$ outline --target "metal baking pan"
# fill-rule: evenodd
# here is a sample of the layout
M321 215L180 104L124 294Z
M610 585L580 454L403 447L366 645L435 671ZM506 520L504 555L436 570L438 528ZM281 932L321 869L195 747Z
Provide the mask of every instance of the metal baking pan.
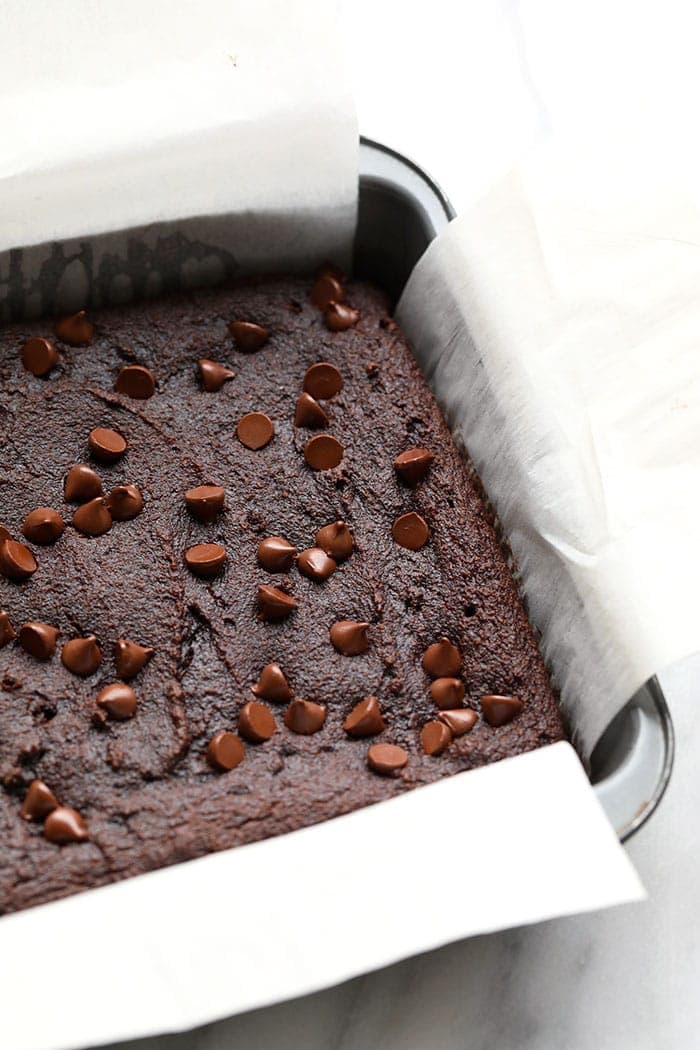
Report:
M124 239L140 231L129 231L7 253L0 257L0 320L70 311L85 305L85 287L89 288L89 304L98 306L111 302L117 294L110 251L120 256L119 273L137 295L145 294L144 272L158 264L161 292L181 288L183 271L204 256L205 263L212 251L206 241L206 223L190 220L174 224L157 224L149 228L151 247L139 242L139 252L124 252ZM354 273L379 285L397 300L414 266L433 239L455 215L442 190L413 162L380 144L362 138L360 146L360 197L354 257ZM656 679L651 679L615 718L594 751L590 762L591 776L601 803L621 839L626 839L646 821L660 801L669 780L673 758L673 729L667 705ZM217 256L216 281L233 277L239 272L234 254L219 248ZM67 271L77 263L86 280L75 289L66 281ZM209 271L200 267L192 284L204 285L212 280ZM96 264L93 244L100 242L102 263Z
M455 214L445 194L422 169L400 154L378 143L362 138L360 149L360 186L359 211L354 258L355 274L379 284L397 300L415 264L433 239L449 222ZM674 753L674 735L669 709L657 679L652 677L636 694L610 724L594 750L590 762L590 775L598 797L620 839L624 841L642 826L658 806L670 778Z

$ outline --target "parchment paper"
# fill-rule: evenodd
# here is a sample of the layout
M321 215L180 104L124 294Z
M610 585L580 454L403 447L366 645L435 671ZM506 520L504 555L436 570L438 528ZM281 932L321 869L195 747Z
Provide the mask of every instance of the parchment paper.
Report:
M162 264L175 245L174 287L255 268L294 268L350 251L356 202L357 141L352 108L343 82L333 6L318 2L97 5L71 0L60 5L6 3L0 9L3 142L0 164L0 248L0 301L6 313L51 310L59 304L125 300ZM184 864L0 920L0 1046L7 1050L59 1050L186 1027L321 987L463 936L641 898L644 892L604 816L571 746L562 744L468 773L304 831ZM108 232L96 255L91 237Z
M357 202L357 129L333 4L277 0L178 0L121 0L116 4L69 0L54 5L26 0L4 0L0 5L0 129L0 317L37 315L129 300L135 292L153 294L267 268L272 257L283 271L308 271L324 257L349 265ZM85 237L114 232L96 242Z
M139 1035L187 1028L213 1019L311 991L464 936L641 898L644 891L601 811L572 747L562 743L481 769L465 773L318 826L180 865L0 920L0 983L4 989L0 1028L2 1050L66 1050ZM45 976L39 989L32 975L38 965Z
M584 753L588 754L615 713L653 673L700 648L697 596L700 591L700 218L698 169L684 159L629 149L616 151L599 143L588 148L547 145L504 180L433 243L414 270L397 312L457 436L468 450L497 509L523 577L531 619L542 630L543 646Z

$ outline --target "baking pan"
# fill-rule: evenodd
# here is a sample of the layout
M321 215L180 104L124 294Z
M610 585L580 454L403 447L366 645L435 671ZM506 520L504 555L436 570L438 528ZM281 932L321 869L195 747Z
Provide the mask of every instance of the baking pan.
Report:
M454 211L444 193L420 167L400 154L376 142L362 138L360 150L360 185L359 212L354 257L355 274L378 284L397 300L414 266L431 241L454 217ZM670 778L674 752L674 735L669 709L657 679L651 678L613 720L595 748L589 764L591 778L598 797L620 839L624 841L642 826L658 806Z
M145 276L155 267L159 272L159 293L235 278L239 271L237 259L228 247L211 248L208 221L195 219L173 224L155 224L142 230L128 231L0 254L0 320L72 311L82 305L101 306L120 299L125 280L136 297L150 293ZM375 282L397 301L413 267L434 238L455 215L444 193L420 167L391 149L363 137L360 144L360 194L353 267L356 275ZM669 780L673 758L673 731L668 707L656 679L651 679L614 719L596 747L590 761L591 778L599 799L622 841L645 823L660 801ZM66 278L69 270L77 264L85 279L74 289ZM222 243L235 244L235 221ZM116 256L121 284L115 281Z

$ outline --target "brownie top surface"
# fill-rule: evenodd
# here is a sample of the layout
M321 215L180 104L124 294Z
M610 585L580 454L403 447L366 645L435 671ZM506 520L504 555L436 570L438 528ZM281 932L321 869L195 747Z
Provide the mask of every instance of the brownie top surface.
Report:
M540 654L478 489L380 292L359 282L346 286L345 307L360 317L330 316L309 300L310 281L285 277L93 313L88 345L80 345L80 318L68 330L40 321L0 328L0 525L36 559L36 572L21 580L22 552L6 546L0 603L14 634L32 622L59 630L53 650L45 629L32 628L0 647L0 910L9 911L198 855L292 830L450 775L558 740L564 732ZM21 804L35 779L84 819L89 838L65 843L64 817L22 820ZM455 673L442 673L425 671L425 651L446 637L460 657ZM367 714L373 735L353 736L342 726L357 704L376 697ZM438 716L445 703L473 713L450 725ZM405 751L406 764L391 765L393 751L368 751L376 745L394 745ZM492 695L518 699L518 711L497 712ZM74 499L66 499L66 474L78 464L90 469L73 475ZM338 521L347 527L325 535L325 551L315 537ZM104 497L83 498L93 483L97 474ZM269 338L254 347L256 325L269 330ZM256 742L263 724L275 734Z

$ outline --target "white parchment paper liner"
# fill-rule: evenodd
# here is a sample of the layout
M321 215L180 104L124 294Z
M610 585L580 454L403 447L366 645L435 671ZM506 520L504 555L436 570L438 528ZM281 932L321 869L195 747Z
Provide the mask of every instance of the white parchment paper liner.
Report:
M395 960L472 934L641 898L643 891L600 808L572 748L564 743L447 780L307 830L211 856L0 919L0 1044L4 1050L59 1050L183 1028L325 986ZM0 302L16 297L29 314L82 298L128 299L133 291L119 265L144 245L157 272L160 241L150 222L171 222L195 261L192 283L230 272L219 252L234 255L234 270L303 268L325 256L341 258L350 251L356 204L357 141L352 108L341 77L333 9L319 3L272 3L124 4L108 9L77 0L59 6L7 3L1 10L0 54L5 75L1 102L7 135L0 165L0 249L13 249L0 256ZM83 250L81 237L114 231L101 258ZM224 87L241 70L257 81L236 95ZM79 47L81 62L55 42ZM37 993L36 970L47 976ZM68 249L50 243L67 236ZM113 275L102 264L117 259Z
M176 287L211 282L223 276L267 268L272 257L284 271L308 270L325 256L349 264L357 202L357 127L333 5L272 0L183 0L175 5L167 0L121 0L115 5L69 0L56 4L11 0L0 5L0 129L0 300L12 297L25 315L73 309L79 305L129 300L133 292L155 294L161 289L163 258L166 254L180 270ZM101 241L97 250L83 247L81 237L127 230L133 233ZM187 219L175 232L169 223ZM23 247L21 258L8 252Z
M699 648L700 534L700 221L698 169L677 158L595 145L574 149L562 144L544 147L434 241L413 272L397 312L456 435L468 451L498 512L522 574L532 620L542 631L544 652L562 692L562 701L586 755L614 715L651 675Z
M312 828L207 857L7 917L0 922L0 982L4 990L0 1034L4 1050L61 1050L190 1026L310 991L464 936L641 898L644 891L597 803L573 748L562 743L460 775ZM45 980L32 977L38 966Z

